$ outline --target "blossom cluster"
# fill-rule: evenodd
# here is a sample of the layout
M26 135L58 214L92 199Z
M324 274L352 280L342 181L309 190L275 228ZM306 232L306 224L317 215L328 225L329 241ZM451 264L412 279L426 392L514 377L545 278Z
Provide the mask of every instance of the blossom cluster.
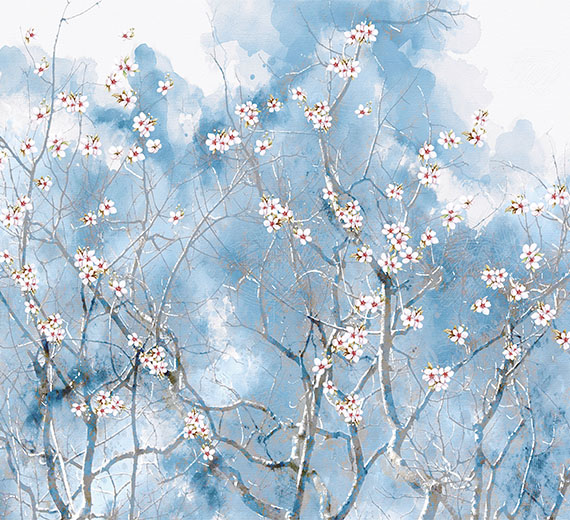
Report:
M165 361L166 355L164 348L160 346L156 346L145 352L139 354L139 358L144 367L148 369L151 375L156 375L160 377L164 376L168 371L168 365Z
M0 213L0 222L8 229L12 227L18 227L23 221L24 213L32 209L32 203L30 199L27 195L20 196L14 204L2 209Z
M293 219L293 214L287 205L281 205L279 199L270 197L263 196L261 201L259 204L259 214L264 217L264 224L269 234L280 229L284 223Z
M331 128L332 118L330 115L330 107L327 101L325 100L315 103L312 107L306 106L304 109L304 115L308 123L313 124L313 128L317 130L327 131Z
M412 327L414 331L423 327L423 323L424 318L421 306L420 308L405 308L402 312L400 318L403 323L404 327L408 328Z
M481 273L481 279L486 282L486 286L494 290L500 289L504 288L504 284L507 278L508 274L504 268L490 268L487 264L484 269Z
M443 368L438 366L434 368L429 362L425 370L424 368L422 379L428 383L428 388L437 392L448 388L448 384L455 372L448 366Z
M365 295L361 294L356 300L354 304L355 310L359 313L364 317L367 318L368 314L373 315L375 314L383 308L384 302L383 298L379 294Z
M15 283L19 286L22 293L29 293L33 294L37 291L38 285L37 273L35 267L31 264L26 264L19 270L12 270L11 276Z
M444 149L448 150L452 148L457 148L461 142L461 138L456 136L453 130L450 130L446 132L440 132L440 137L438 140L438 144L440 144Z
M83 156L97 156L102 154L100 139L98 135L87 135L81 138L81 152Z
M247 127L256 125L259 121L259 117L260 111L256 103L252 103L250 100L245 103L236 105L235 112L245 124Z
M547 326L555 318L556 314L556 310L551 308L549 304L546 304L540 301L536 306L535 311L531 314L531 318L537 326Z
M327 200L335 213L335 215L344 228L355 232L359 232L363 224L363 218L360 212L361 209L358 200L353 200L348 202L343 206L340 205L338 201L338 195L332 188L332 187L327 180L327 187L323 189L323 199Z
M45 320L38 320L37 325L38 332L49 342L60 344L65 337L65 331L63 327L64 323L59 313L57 313L48 316Z
M145 112L140 112L139 115L134 117L133 122L133 131L138 131L141 138L142 137L150 138L150 132L154 132L157 121L157 118L153 118L149 115L143 113Z
M353 79L357 78L359 73L361 72L361 68L358 60L351 58L344 57L338 56L330 58L327 70L338 74L340 78L347 80L352 78Z
M241 139L237 130L229 128L218 132L214 130L212 133L208 133L206 143L209 149L213 153L218 152L223 153L229 150L230 147L241 142Z
M355 26L355 28L345 32L346 42L349 45L367 43L372 43L376 41L378 33L378 31L375 27L375 25L370 22L363 21Z
M78 247L74 257L75 261L74 265L79 269L79 277L83 285L96 282L99 276L105 274L108 270L108 265L106 261L97 257L94 251L87 248Z
M84 114L89 105L89 103L86 96L80 93L67 92L61 91L57 97L57 101L58 105L64 108L71 113L79 113Z
M199 413L196 409L192 409L184 419L185 425L183 433L184 438L189 439L202 438L205 442L201 448L204 460L209 461L213 460L213 455L215 454L215 450L212 446L210 440L210 431L205 419L204 415Z
M358 394L349 394L342 399L335 402L335 407L339 415L343 418L346 423L357 425L362 421L362 410L363 398L359 398Z
M466 138L468 142L472 143L475 147L482 147L487 136L487 132L485 128L486 122L487 122L488 112L484 110L480 109L473 114L473 125L472 129L468 132L463 132L463 134Z
M368 343L367 332L362 324L358 327L346 326L346 332L336 334L336 335L332 342L332 348L333 352L337 352L343 355L347 361L354 363L358 362L363 353L363 347Z
M544 203L529 203L525 196L520 194L512 198L510 206L506 208L506 212L509 212L515 215L522 215L528 213L529 209L532 215L536 217L542 215L544 211ZM553 206L560 203L558 197L558 187L555 186L546 196L546 199L551 202ZM565 193L566 188L563 186L561 201L570 201Z
M124 402L119 398L115 396L112 396L110 392L100 391L94 398L92 402L92 409L98 417L103 417L111 415L116 416L122 411L126 409ZM80 416L87 412L88 408L86 403L83 402L79 403L73 403L71 410L75 415Z
M553 187L548 189L548 192L545 196L545 198L553 207L557 205L564 206L568 205L570 202L570 195L565 185L554 185Z

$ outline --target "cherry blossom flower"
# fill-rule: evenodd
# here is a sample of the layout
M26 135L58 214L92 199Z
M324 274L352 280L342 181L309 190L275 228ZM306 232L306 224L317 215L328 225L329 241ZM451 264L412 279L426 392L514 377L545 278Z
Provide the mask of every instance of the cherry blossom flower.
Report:
M536 217L542 215L544 212L544 204L542 203L531 203L530 206L531 214Z
M529 208L529 204L527 199L522 195L518 195L511 201L511 205L506 209L506 212L510 212L515 215L520 215L528 213Z
M110 215L116 214L117 210L114 201L106 198L100 203L99 208L99 212L102 217L106 217Z
M570 349L570 335L565 329L561 331L554 329L555 339L556 343L565 351L569 349Z
M402 200L403 192L403 186L400 184L396 185L394 184L389 184L387 189L386 192L386 196L390 199L394 199L400 201Z
M327 183L327 187L322 189L323 193L323 199L325 200L336 201L338 197L337 193L332 189L332 186Z
M156 91L164 96L173 88L174 84L173 80L168 77L163 81L161 79L158 83L158 87Z
M371 263L372 261L373 255L373 251L369 247L365 246L362 247L357 249L357 252L351 256L355 257L360 263Z
M82 416L87 410L87 406L86 404L82 402L83 403L73 403L71 409L72 413L73 413L78 417Z
M135 29L131 27L127 30L121 33L120 37L124 40L132 40L135 36Z
M39 308L33 300L29 300L25 302L25 312L26 314L35 315L39 313Z
M47 61L46 57L42 57L42 58L39 63L35 63L34 74L38 75L40 78L44 73L49 67L50 66L48 61Z
M431 246L439 243L439 241L436 235L435 231L428 227L425 231L421 236L420 246L424 248L428 246Z
M199 437L203 438L205 440L209 440L210 435L210 431L204 415L199 413L196 409L192 409L187 415L184 420L185 426L183 434L185 439L193 439Z
M312 237L310 236L311 230L308 228L305 229L297 228L293 232L295 237L297 237L302 245L306 245L307 243L312 241Z
M204 460L208 461L212 461L215 453L215 449L212 446L208 445L202 445L202 447L201 448Z
M31 138L28 138L23 141L22 142L20 146L20 152L24 157L28 155L29 154L33 154L37 152L38 151L35 145L35 141Z
M127 159L129 163L135 163L140 161L144 161L145 157L143 153L143 149L136 144L133 144L129 149L127 155Z
M521 348L517 345L510 342L507 342L504 349L502 353L507 360L512 361L516 359L520 354L521 352Z
M468 142L472 143L475 147L482 147L487 137L487 133L485 129L479 126L475 126L470 132L464 132L464 136L465 135Z
M45 101L38 107L34 107L32 110L32 121L37 122L42 121L47 118L51 111L51 109L49 105L45 103Z
M66 156L65 150L68 148L69 143L62 138L56 135L48 139L48 148L52 153L52 157L60 159Z
M0 264L4 263L8 264L12 264L14 260L12 256L7 250L2 251L4 252L0 252Z
M38 188L43 191L49 191L53 183L52 182L51 177L47 176L43 177L43 176L37 179L33 179Z
M111 94L116 99L117 103L125 109L131 109L135 107L138 98L136 96L133 90L128 91L124 90L118 94Z
M524 284L515 282L510 278L511 288L510 295L513 300L518 301L529 298L529 293Z
M139 72L138 64L134 62L134 61L130 56L126 56L126 57L119 59L116 64L117 70L118 72L122 72L125 78L129 76L134 76L136 72Z
M452 203L449 203L446 207L441 213L442 222L443 226L448 228L448 231L455 229L457 223L461 221L464 218L458 213L459 207Z
M319 377L323 375L332 365L330 358L324 358L320 359L315 357L314 361L314 365L312 369L313 373L315 373L317 377Z
M276 112L280 111L283 105L284 104L277 99L270 95L270 96L267 102L267 107L270 113Z
M358 108L353 112L359 117L357 118L362 118L366 116L368 116L372 114L372 108L371 108L370 104L365 105L359 104Z
M399 255L402 259L402 264L414 263L418 263L421 257L419 252L415 251L409 246L404 249L400 250Z
M254 151L260 155L261 156L265 155L266 151L272 146L272 141L267 139L263 139L265 140L256 140L256 146Z
M540 268L540 260L543 255L539 251L541 250L536 246L538 245L534 243L530 245L526 244L523 247L523 252L520 256L527 270L531 269L534 270Z
M547 326L554 318L557 312L549 306L551 305L540 302L536 305L536 310L531 314L531 318L537 326Z
M36 38L37 34L35 28L32 27L32 28L27 29L27 30L24 37L26 44L29 44L31 40Z
M127 295L126 283L125 280L113 280L109 282L109 285L115 295L116 296L120 298L121 297Z
M378 31L372 23L368 22L361 22L355 26L355 28L345 32L346 42L349 45L367 43L372 43L376 41L376 36L378 35Z
M324 392L329 395L333 395L336 393L337 389L333 383L330 379L324 382L323 388Z
M418 152L420 160L425 162L429 160L430 158L434 158L438 156L434 149L434 146L425 142L424 143L420 148Z
M481 313L485 315L489 315L490 313L491 304L488 300L486 296L485 297L477 299L471 307L471 311L472 310L477 313Z
M452 148L457 148L461 142L461 138L455 136L454 130L450 130L446 132L440 132L438 142L444 149L448 150Z
M465 341L469 334L464 326L460 325L459 326L455 326L451 329L445 329L444 331L448 336L451 342L455 343L459 345L464 345Z
M426 164L425 166L421 166L419 172L417 176L421 184L426 187L435 188L439 183L439 179L440 173L438 164Z
M97 224L97 215L93 212L88 212L80 219L85 225L89 226L93 226Z
M299 100L300 102L304 102L307 100L307 96L305 90L299 87L295 87L297 88L292 88L290 91L292 99L295 100Z
M479 109L473 113L473 122L474 126L483 126L485 125L487 121L488 114L487 110Z
M177 225L180 220L184 217L184 210L179 210L175 211L170 211L170 215L168 221L170 223L174 225Z
M474 198L473 196L461 196L459 200L460 204L460 206L464 209L468 209L473 204Z
M128 337L128 346L132 346L132 347L137 349L142 347L143 344L142 341L138 335L138 334L133 332L133 333L128 334L127 339Z

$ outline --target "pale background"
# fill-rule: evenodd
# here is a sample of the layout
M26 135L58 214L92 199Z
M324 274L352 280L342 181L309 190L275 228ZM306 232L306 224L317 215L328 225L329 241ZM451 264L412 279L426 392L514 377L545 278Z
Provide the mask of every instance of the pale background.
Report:
M474 48L466 53L453 54L453 59L464 60L485 73L484 85L493 97L488 106L493 123L500 129L509 130L517 119L524 118L532 121L538 136L543 137L547 134L560 153L567 143L566 125L570 114L570 97L568 90L570 75L567 52L570 47L570 32L567 27L570 16L570 4L562 0L552 0L541 5L529 0L472 0L468 5L468 11L479 19L481 26L480 39ZM64 26L60 47L62 56L90 56L100 65L99 76L103 77L112 67L121 47L117 36L128 27L135 26L138 38L170 58L176 72L203 89L205 94L213 93L220 85L221 79L200 42L208 37L211 13L205 0L166 0L161 2L142 0L135 2L102 0L90 13ZM20 45L26 28L34 26L43 45L53 41L64 0L23 0L16 2L5 2L0 19L1 45ZM91 0L74 0L69 13L74 14L94 4Z

